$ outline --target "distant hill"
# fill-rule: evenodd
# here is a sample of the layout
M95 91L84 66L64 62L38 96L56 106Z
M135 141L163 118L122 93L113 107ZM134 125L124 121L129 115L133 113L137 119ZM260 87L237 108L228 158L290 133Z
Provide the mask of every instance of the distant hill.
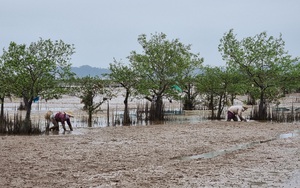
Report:
M76 67L71 67L71 71L75 73L78 77L93 76L94 76L98 75L96 76L102 77L102 74L106 73L110 73L110 70L108 69L93 67L92 67L88 65L82 65L84 66Z

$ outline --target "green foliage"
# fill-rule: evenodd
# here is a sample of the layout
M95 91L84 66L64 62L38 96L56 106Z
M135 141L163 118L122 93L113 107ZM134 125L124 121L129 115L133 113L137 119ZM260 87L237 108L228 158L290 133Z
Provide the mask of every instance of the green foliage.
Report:
M0 91L0 101L1 107L0 118L3 117L4 117L4 101L5 97L10 97L11 95L12 90L13 86L10 81L8 72L5 66L4 65L2 58L2 55L0 58L0 76L1 74L0 81L0 86L1 84Z
M98 76L90 77L92 76L85 76L87 77L77 78L73 81L73 86L71 92L76 96L80 98L82 103L84 104L83 110L87 112L88 114L88 126L91 127L92 125L92 115L96 113L101 110L101 106L104 102L110 98L111 98L109 90L105 87L108 85L105 80L101 80ZM95 100L100 99L97 101Z
M162 98L165 97L171 98L178 94L171 86L176 85L182 81L186 75L185 76L185 71L191 67L199 65L203 62L203 59L198 57L198 54L194 54L190 52L190 45L184 45L177 39L171 41L167 40L167 36L163 33L156 33L155 35L151 35L151 37L148 41L145 34L143 34L138 37L138 41L144 50L142 54L132 51L129 57L131 65L138 74L138 81L135 87L139 94L143 95L147 99L151 101L155 98L156 104L155 112L161 112L162 104ZM159 115L158 119L164 118L160 115Z
M81 100L81 104L82 102L84 105L83 110L88 111L86 112L91 112L95 113L102 109L99 108L104 101L102 100L99 102L95 102L94 100L97 96L105 94L104 81L102 80L97 76L93 77L87 76L85 77L76 79L78 80L77 85L74 87L75 91L75 92Z
M299 58L292 58L284 49L285 44L281 35L277 38L267 36L266 31L252 37L247 37L239 41L233 33L233 29L223 35L225 36L220 40L219 50L221 53L229 68L240 72L247 77L248 85L255 87L259 90L252 89L252 92L259 91L253 95L259 95L260 103L259 111L263 114L262 110L265 109L264 105L266 101L276 100L285 88L291 89L297 87L299 78Z
M203 64L203 59L199 59L199 61L190 61L189 66L185 69L183 71L183 75L182 79L178 81L178 85L180 86L182 94L184 94L183 99L184 97L183 104L184 110L194 110L197 103L197 101L196 99L199 94L195 88L194 86L198 83L197 82L196 78L200 71L203 71L202 62ZM176 95L172 95L175 96L174 98L178 100L176 97Z
M10 92L12 89L12 84L9 83L10 79L9 81L9 73L5 66L4 65L2 58L2 55L0 58L0 75L1 73L0 82L0 86L1 84L0 91L0 96L3 97L10 94Z
M245 80L243 75L236 71L228 69L225 67L213 67L207 66L203 68L203 73L197 76L196 88L198 92L204 94L208 97L209 101L208 107L212 110L212 118L216 117L215 116L213 111L216 107L217 111L218 109L216 119L220 119L221 114L225 105L233 104L234 97L239 94L243 94L247 92L247 87L245 87Z
M70 62L70 56L74 53L74 49L73 45L65 44L62 40L53 42L54 41L40 39L39 41L31 43L27 48L25 44L19 45L13 42L10 43L8 50L4 50L2 57L3 61L2 66L6 69L8 84L13 83L11 90L11 93L15 95L23 98L27 110L26 119L29 120L30 118L31 105L34 98L38 96L48 99L57 98L66 91L65 86L62 84L64 80L68 79L73 76L70 70L71 66Z
M138 82L138 75L132 67L128 66L125 65L120 62L117 62L115 59L113 64L110 64L110 71L112 71L108 74L107 75L113 82L121 85L126 90L125 93L124 105L125 105L123 120L123 125L129 125L131 121L129 116L128 101L129 98L132 94L136 85Z
M203 73L198 75L198 79L197 86L198 91L202 92L203 93L216 94L220 92L224 92L224 87L225 85L223 81L223 70L219 67L213 67L207 66L203 68Z
M114 63L111 63L109 68L110 72L110 73L105 75L109 77L109 79L115 83L120 84L120 85L131 93L138 80L137 79L137 74L133 68L115 60L114 59Z
M145 95L160 95L172 93L171 86L177 84L177 82L182 80L184 76L184 71L190 67L192 62L198 63L204 61L201 59L197 57L199 56L190 52L190 45L185 46L177 39L170 41L166 39L166 35L162 33L158 34L152 35L150 40L147 41L146 35L140 35L138 39L140 44L144 50L144 54L138 54L134 51L130 54L129 59L132 65L137 71L139 74L139 92Z

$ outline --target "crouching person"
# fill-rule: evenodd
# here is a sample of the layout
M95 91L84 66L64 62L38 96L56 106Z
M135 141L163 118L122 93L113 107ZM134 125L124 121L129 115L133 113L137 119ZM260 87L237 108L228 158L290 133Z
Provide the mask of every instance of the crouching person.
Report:
M69 127L70 131L74 131L73 130L70 120L71 117L74 117L72 113L70 112L59 112L55 114L52 113L50 116L50 122L54 123L53 124L53 126L48 129L51 130L59 131L59 122L61 123L64 130L65 132L66 130L65 123L66 121Z
M53 115L53 112L52 111L48 111L45 115L44 118L45 116L46 124L46 131L49 131L49 128L51 121L52 123L51 119Z
M233 119L234 121L238 121L238 117L241 121L245 121L245 122L247 121L242 115L243 112L248 109L246 106L242 106L236 105L237 106L232 106L228 108L227 115L227 121L231 121Z

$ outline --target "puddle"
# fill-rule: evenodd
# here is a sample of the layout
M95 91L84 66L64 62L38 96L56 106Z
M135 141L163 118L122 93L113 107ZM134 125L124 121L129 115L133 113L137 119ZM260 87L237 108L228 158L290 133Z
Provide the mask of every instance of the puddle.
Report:
M281 139L293 137L299 136L300 132L300 130L296 130L290 133L282 134L281 134L277 137L280 139Z
M258 144L260 144L272 141L278 139L282 139L299 136L300 130L296 130L292 132L291 133L281 134L274 138L266 140L252 142L244 144L240 144L229 148L210 152L197 155L185 156L175 157L171 159L183 160L186 161L186 160L203 159L207 159L212 158L236 151L249 148Z
M212 158L229 153L242 149L246 149L260 143L261 142L252 142L250 143L237 145L227 149L224 149L216 151L205 153L199 155L187 156L173 158L173 159L186 160L201 159L199 158L205 159Z
M292 176L288 181L284 183L283 187L299 187L300 183L300 171L298 170L299 171L295 171Z
M80 135L85 134L82 130L78 129L74 129L73 131L67 130L66 131L60 130L59 132L57 131L48 131L50 132L43 131L42 134L47 135Z

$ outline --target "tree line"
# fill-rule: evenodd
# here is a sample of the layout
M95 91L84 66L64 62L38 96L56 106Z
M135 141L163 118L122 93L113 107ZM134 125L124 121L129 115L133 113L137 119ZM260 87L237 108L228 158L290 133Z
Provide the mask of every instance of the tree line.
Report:
M125 106L123 120L125 124L130 122L128 107L128 97L141 97L148 100L151 105L151 120L164 120L164 108L163 99L176 100L182 100L184 110L193 110L197 104L199 95L205 96L208 106L212 111L212 117L219 118L225 106L232 104L237 95L249 95L249 103L258 103L258 119L266 119L266 105L277 100L286 93L299 91L300 85L300 65L298 57L293 57L284 49L285 45L281 35L277 38L270 36L265 32L239 40L232 28L221 37L218 49L227 65L219 67L203 66L204 58L197 54L191 52L191 45L185 45L178 39L168 39L166 34L162 33L151 34L148 39L146 34L141 34L137 40L143 49L141 53L132 50L127 58L127 63L114 59L109 67L110 73L105 74L103 78L89 76L80 78L71 72L71 57L75 52L74 45L65 43L61 40L57 41L40 39L28 46L11 42L7 49L3 49L3 53L0 57L0 71L1 75L0 84L1 117L3 117L4 101L5 97L17 96L23 99L26 111L25 122L30 122L31 104L38 95L48 100L60 98L64 94L71 94L79 97L89 115L89 124L92 120L92 114L99 110L103 101L112 99L116 93L107 87L113 83L118 84L125 89L124 104ZM101 101L94 101L95 97L99 94L105 96Z

